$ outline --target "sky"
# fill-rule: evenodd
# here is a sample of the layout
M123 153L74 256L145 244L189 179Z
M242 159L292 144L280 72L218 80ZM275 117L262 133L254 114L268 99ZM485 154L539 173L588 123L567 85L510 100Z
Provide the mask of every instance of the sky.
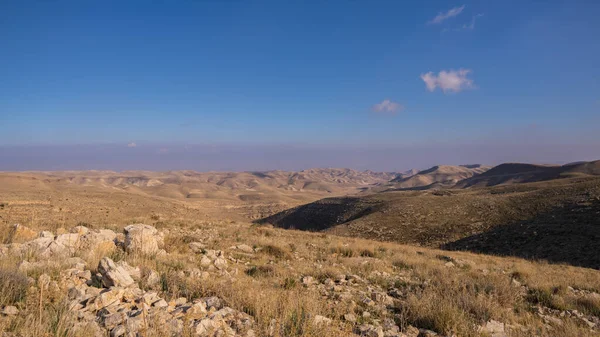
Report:
M241 0L219 1L49 1L0 1L0 170L129 169L257 170L280 169L296 170L314 167L341 167L393 171L439 164L498 163L510 161L555 163L600 159L600 19L600 1L266 1Z

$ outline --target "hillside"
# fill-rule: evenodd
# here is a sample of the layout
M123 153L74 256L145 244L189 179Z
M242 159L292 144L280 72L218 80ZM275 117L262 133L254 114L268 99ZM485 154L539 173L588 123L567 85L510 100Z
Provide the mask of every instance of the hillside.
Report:
M546 165L540 165L516 163L508 163L499 165L483 173L461 181L456 186L457 188L478 187L493 186L503 184L523 183L549 180L569 177L583 175L600 175L600 161L594 161L590 162L581 162L568 164L560 166Z
M248 223L249 215L262 211L272 214L282 205L238 197L241 190L273 188L270 197L301 201L320 194L295 187L315 178L317 183L350 191L360 190L371 176L374 181L389 179L386 174L332 170L289 173L101 172L0 173L0 331L9 336L56 336L75 337L126 336L128 332L150 337L184 336L268 336L272 337L369 336L405 337L480 336L599 336L600 325L600 270L450 250L462 250L543 259L598 269L600 193L600 177L582 177L473 189L450 189L359 194L320 199L276 215L282 227L295 227L319 233L276 228ZM194 186L223 193L218 198L191 198L172 193ZM391 241L414 243L414 247L402 245Z
M596 270L460 252L452 252L315 233L286 230L237 222L198 219L197 215L175 212L157 220L148 215L137 219L147 224L134 224L126 220L108 225L89 223L73 227L39 221L18 225L0 224L3 242L0 246L0 331L7 336L41 336L96 337L104 336L199 337L229 336L310 337L332 336L349 337L382 336L390 337L499 336L523 337L530 336L551 337L600 336L600 271ZM95 207L106 207L107 199L98 199ZM66 221L72 223L81 219L71 213Z
M89 222L99 218L103 221L117 220L126 207L111 207L107 214L94 214L101 212L85 206L98 198L102 199L107 195L112 195L115 203L121 202L124 206L132 200L146 200L139 204L160 205L149 207L141 207L156 212L172 205L195 209L209 217L224 217L240 220L258 218L288 208L330 196L338 196L356 193L367 187L380 183L386 183L397 175L393 173L385 173L344 169L312 169L296 172L275 171L263 172L210 172L176 171L163 172L129 171L122 172L102 171L26 172L0 172L0 202L26 202L42 200L49 205L44 209L41 205L39 212L53 218L61 214L49 210L61 208L64 195L76 195L81 205L75 206L72 211L90 213ZM21 219L32 215L23 213ZM17 209L12 216L16 217L19 213ZM10 198L14 195L18 196L15 201ZM72 205L63 205L67 210Z
M398 189L408 189L434 187L447 186L452 186L462 180L469 178L487 171L490 166L474 165L464 165L456 166L442 165L430 168L405 177L401 176L391 180L391 187Z
M600 257L594 253L600 249L600 220L598 216L600 199L600 177L579 178L568 178L542 182L477 189L460 189L421 191L392 191L357 197L329 198L293 208L262 219L259 223L269 223L279 227L315 231L323 231L334 234L434 247L445 247L455 249L471 249L475 251L532 258L541 258L557 262L564 262L600 269ZM545 248L536 249L542 241ZM582 254L572 254L579 250L586 252ZM525 226L530 229L521 231Z

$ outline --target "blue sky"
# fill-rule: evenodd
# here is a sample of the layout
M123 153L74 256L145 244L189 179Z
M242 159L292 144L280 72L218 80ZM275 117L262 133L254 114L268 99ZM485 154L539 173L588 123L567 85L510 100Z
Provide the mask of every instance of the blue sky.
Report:
M480 144L482 154L487 147L503 147L509 155L513 147L531 146L531 160L565 161L564 154L535 156L558 147L586 147L580 156L600 159L599 146L600 104L600 20L600 1L192 1L171 2L123 1L1 1L0 8L0 144L1 148L54 146L56 151L71 146L114 146L134 151L144 146L162 150L195 145L233 145L381 148L431 148L431 162L450 146L458 150L462 144ZM415 162L403 157L397 168L426 165L422 158ZM34 162L15 169L44 169ZM497 160L523 160L519 157L499 155ZM476 156L454 160L495 160ZM373 168L394 168L373 161ZM271 157L272 166L278 166L278 157ZM231 168L245 169L243 162Z

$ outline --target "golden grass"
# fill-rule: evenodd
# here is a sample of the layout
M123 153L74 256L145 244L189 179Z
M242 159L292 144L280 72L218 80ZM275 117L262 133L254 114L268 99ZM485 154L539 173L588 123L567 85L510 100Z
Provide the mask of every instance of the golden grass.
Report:
M154 225L165 232L165 256L140 256L105 247L92 252L76 252L94 273L99 261L104 255L140 267L143 273L154 269L161 277L160 294L168 299L184 296L189 299L206 296L219 296L232 308L246 312L255 318L257 336L351 336L352 325L343 319L344 314L353 313L359 316L359 323L370 323L375 319L392 318L402 329L411 325L457 336L478 336L478 327L491 318L517 327L510 336L597 336L575 319L564 318L562 325L546 324L536 313L536 306L542 305L548 308L575 310L598 317L600 313L600 299L587 293L600 293L600 271L553 264L459 252L450 252L404 245L252 225L244 222L220 221L206 216L202 208L116 192L114 198L107 200L105 195L81 194L74 195L68 194L69 201L54 205L55 211L47 204L25 204L19 208L5 207L3 221L0 225L3 242L16 242L22 239L9 238L9 229L16 220L36 231L47 230L59 233L83 221L89 228L109 228L119 232L127 224L141 222ZM1 305L16 305L21 312L17 317L0 320L0 331L14 332L23 336L93 336L85 327L76 327L71 313L65 309L64 295L46 289L40 302L40 290L36 282L42 273L57 279L62 266L52 263L27 273L20 273L16 267L23 259L34 263L40 259L34 253L21 256L1 256L0 264ZM375 311L355 298L354 303L323 296L316 288L303 286L302 276L311 276L320 282L335 278L342 274L360 276L366 282L355 285L355 289L366 292L369 286L384 293L391 289L397 289L406 294L384 312ZM186 273L200 266L201 255L190 251L189 242L202 242L209 249L223 250L228 257L235 257L236 261L229 261L228 270L232 277L213 271L210 278L199 280L188 277ZM243 243L258 249L255 254L244 254L229 248ZM316 327L313 322L314 315L323 315L333 320L331 325ZM167 336L157 327L152 327L147 336ZM363 311L373 311L371 319L362 317ZM521 283L527 290L515 286L513 280ZM445 266L448 261L454 261L454 267ZM39 315L40 303L44 311Z

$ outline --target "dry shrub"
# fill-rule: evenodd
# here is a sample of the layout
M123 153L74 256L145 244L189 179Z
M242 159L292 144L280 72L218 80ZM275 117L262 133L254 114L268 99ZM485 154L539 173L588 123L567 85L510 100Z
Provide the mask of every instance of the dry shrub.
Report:
M558 296L558 292L554 289L540 288L531 288L528 292L526 299L530 304L539 305L553 309L560 310L566 310L567 307L562 297Z
M397 259L392 262L392 264L393 266L401 270L409 270L413 268L412 265L409 264L403 260L399 259Z
M298 282L296 278L292 277L286 277L283 281L281 285L283 289L289 290L295 288L298 284Z
M377 253L374 251L370 249L362 249L359 254L362 257L371 257L373 258L377 256Z
M595 316L600 318L600 297L596 296L597 297L586 296L575 299L574 304L579 310L587 314Z
M283 248L279 246L271 244L270 244L263 246L260 252L271 256L280 259L289 259L289 255L287 251Z
M476 327L491 319L502 320L501 315L506 312L505 308L510 308L514 306L518 297L517 290L511 286L508 278L501 275L484 275L473 272L462 272L456 273L457 269L448 270L439 268L423 271L423 277L431 280L431 284L420 291L412 293L408 298L403 308L403 324L409 324L430 329L442 334L454 334L460 336L478 336Z
M14 269L0 268L0 305L3 306L17 304L25 299L27 295L28 285L28 279L24 274Z
M247 269L245 272L248 275L255 278L267 277L271 277L275 275L275 270L272 266L268 266L264 265L266 266L253 266Z
M338 246L330 248L330 253L335 254L342 257L351 257L355 256L355 253L353 249L349 247L343 246Z
M200 241L196 237L188 235L183 235L179 234L177 235L171 234L165 236L164 241L164 246L165 250L169 253L183 253L181 254L190 253L189 243Z

